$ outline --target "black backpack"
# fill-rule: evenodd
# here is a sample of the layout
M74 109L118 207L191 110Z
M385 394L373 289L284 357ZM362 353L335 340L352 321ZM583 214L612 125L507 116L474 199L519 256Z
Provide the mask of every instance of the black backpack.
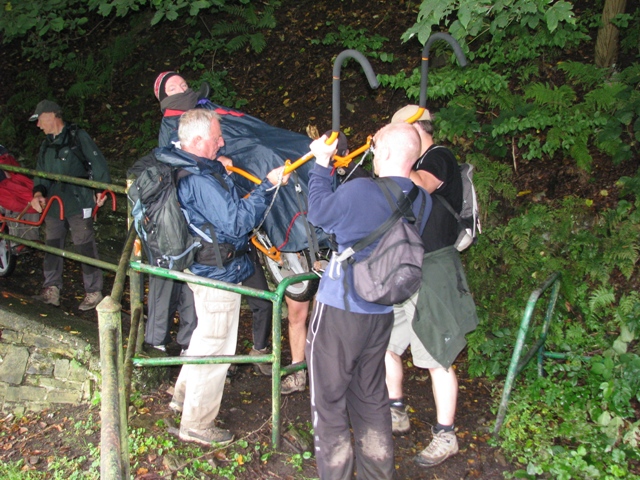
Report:
M358 295L369 302L387 305L401 304L418 291L422 278L422 262L424 254L424 247L419 229L426 204L426 198L424 194L418 218L413 214L412 205L420 192L415 184L407 196L393 180L386 178L375 178L375 182L383 192L392 209L393 213L382 225L339 255L337 259L343 266L345 274L349 263L353 268L354 287ZM356 262L352 256L378 239L380 239L373 251L367 258ZM346 273L345 275L345 296L346 298Z
M135 228L142 242L148 261L151 265L182 271L192 265L195 257L195 250L201 246L189 232L187 221L178 201L176 187L180 170L155 160L138 172L138 176L128 190L128 197L132 205L132 214ZM142 165L134 165L134 171ZM145 158L138 162L145 160L149 163L149 157Z
M177 185L180 179L191 174L187 171L159 161L151 154L137 161L128 173L138 176L128 190L128 198L131 203L134 225L142 242L148 260L151 265L181 271L189 267L196 261L201 264L217 266L221 268L239 255L246 253L246 249L237 252L232 244L224 243L218 244L213 226L208 224L209 234L195 227L189 220L187 213L180 206L177 194ZM220 175L214 175L220 184L228 191L228 187ZM194 237L189 230L189 226L199 235Z

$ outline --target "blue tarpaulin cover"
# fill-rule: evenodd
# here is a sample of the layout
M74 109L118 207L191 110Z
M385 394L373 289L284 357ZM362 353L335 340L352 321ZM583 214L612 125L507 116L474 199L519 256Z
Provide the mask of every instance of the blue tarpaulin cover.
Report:
M309 146L312 140L308 136L272 126L254 117L230 108L214 104L215 110L222 118L221 124L225 145L218 153L231 158L235 167L240 168L263 180L269 171L284 164L287 159L293 162L309 152ZM281 186L273 205L263 224L263 228L274 246L285 252L296 252L308 248L308 235L305 227L308 190L308 174L316 162L312 158L294 171L287 185ZM254 183L237 174L233 174L234 181L244 195L256 187ZM315 229L320 245L326 244L326 234L319 229ZM301 187L301 197L296 191L296 184Z

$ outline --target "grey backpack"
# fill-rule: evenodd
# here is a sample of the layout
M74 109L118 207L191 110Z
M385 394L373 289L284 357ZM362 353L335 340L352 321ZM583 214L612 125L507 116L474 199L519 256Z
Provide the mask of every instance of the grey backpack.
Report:
M462 191L463 201L461 210L458 214L453 208L442 196L436 194L435 196L455 218L458 224L458 238L453 246L459 251L463 251L471 245L476 243L478 235L481 233L481 227L479 215L479 209L476 192L473 182L473 176L474 166L468 163L464 163L459 165L462 181L463 193Z
M406 196L393 180L386 178L377 178L376 182L383 192L394 213L377 229L340 254L337 259L346 268L345 262L352 265L355 290L360 297L367 301L384 305L392 305L404 302L418 291L422 277L422 262L424 254L424 248L419 229L426 204L426 196L422 195L422 202L418 218L413 214L412 205L420 192L418 187L414 186ZM352 255L379 239L378 243L371 254L363 260L355 261Z

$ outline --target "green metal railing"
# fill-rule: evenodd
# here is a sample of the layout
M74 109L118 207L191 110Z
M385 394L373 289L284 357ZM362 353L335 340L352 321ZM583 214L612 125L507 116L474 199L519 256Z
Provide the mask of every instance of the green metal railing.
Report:
M566 354L559 354L545 351L545 343L560 289L560 273L556 272L549 276L542 286L533 292L530 296L521 321L514 350L508 371L493 433L497 436L504 421L510 395L516 377L535 355L538 354L538 374L543 375L543 357L566 358ZM551 287L551 291L543 324L541 335L533 346L522 356L525 340L530 327L532 315L540 296Z
M36 170L1 164L0 169L23 174L31 176L45 178L88 187L98 189L110 190L115 193L126 194L127 188L121 185L112 184L108 184L91 180L57 174L43 172Z
M275 292L258 290L152 266L141 263L139 240L129 220L129 231L118 265L0 232L0 237L42 251L87 264L116 273L111 293L96 308L99 324L102 385L101 414L101 478L106 480L130 478L127 413L128 400L130 396L132 371L133 367L180 365L185 364L241 363L273 363L272 388L272 442L275 448L279 448L281 423L280 406L281 394L280 389L282 376L307 367L305 362L283 367L281 363L281 310L285 290L291 284L317 278L315 272L287 277L279 285ZM142 321L143 297L142 276L140 272L207 286L265 299L274 303L272 322L272 353L255 356L246 355L201 357L136 358L135 353L141 350L144 326ZM131 182L126 187L5 165L0 165L0 169L109 191L125 195ZM126 351L123 346L122 317L121 300L127 275L130 279L131 326Z
M207 278L151 266L138 262L131 262L130 266L134 270L176 280L207 286L267 300L273 302L272 325L272 353L253 356L245 355L198 357L133 358L134 366L163 366L189 364L246 363L272 363L272 442L275 449L280 447L280 396L281 376L306 367L304 362L293 366L281 367L281 309L285 290L289 285L303 281L317 278L317 274L311 273L301 274L284 278L274 292L259 290L239 285L213 280Z

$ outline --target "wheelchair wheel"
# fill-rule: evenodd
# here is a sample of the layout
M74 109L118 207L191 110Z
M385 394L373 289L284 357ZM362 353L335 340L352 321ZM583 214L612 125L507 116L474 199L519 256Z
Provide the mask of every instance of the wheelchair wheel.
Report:
M281 252L281 257L283 261L282 265L260 252L260 256L268 274L271 279L276 286L285 278L294 275L312 271L313 264L308 250L304 250L300 252ZM319 283L319 279L315 279L293 284L289 286L285 292L287 296L294 300L301 301L311 300L317 291Z
M5 277L11 275L15 268L16 264L16 256L13 252L10 243L10 241L5 238L0 238L0 277ZM5 223L1 228L2 233L9 233L8 228Z

